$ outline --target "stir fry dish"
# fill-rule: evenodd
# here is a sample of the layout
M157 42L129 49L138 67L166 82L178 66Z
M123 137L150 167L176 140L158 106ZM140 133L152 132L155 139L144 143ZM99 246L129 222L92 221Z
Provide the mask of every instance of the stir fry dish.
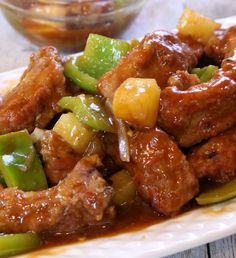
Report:
M206 205L226 200L236 195L236 32L236 25L227 29L222 29L220 24L187 8L178 22L178 32L156 31L146 35L141 41L135 40L127 42L90 33L84 52L80 55L70 58L61 56L54 47L45 46L32 55L29 65L15 88L3 97L0 109L0 258L34 249L75 240L81 237L89 238L123 230L131 230L130 225L145 225L156 222L160 219L176 216L195 203L199 205ZM216 183L210 188L201 188L207 182Z

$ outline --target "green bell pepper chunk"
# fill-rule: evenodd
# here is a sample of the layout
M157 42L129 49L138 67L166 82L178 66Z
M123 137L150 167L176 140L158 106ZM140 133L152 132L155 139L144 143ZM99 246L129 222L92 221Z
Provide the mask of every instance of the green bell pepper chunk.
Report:
M85 90L91 93L97 93L97 89L96 84L97 86L97 80L89 75L89 74L83 72L79 70L75 63L75 59L73 58L72 58L66 62L64 66L64 73L66 77L72 80L75 84L76 85Z
M47 188L47 182L40 159L39 158L33 145L32 140L29 134L26 130L14 132L0 136L0 170L5 182L8 187L16 187L22 190L27 191L32 191Z
M219 67L212 65L207 66L202 68L195 68L191 70L192 75L193 74L196 74L199 78L201 82L206 82L210 80L213 76L216 70L217 72L218 68Z
M209 65L201 76L200 79L201 82L206 82L210 80L210 78L211 80L213 76L216 70L217 72L218 68L218 67L213 65Z
M20 234L14 234L4 235L0 235L0 257L6 257L19 254L25 252L29 251L38 247L41 245L41 241L38 235L31 233L24 233Z
M191 74L195 74L200 78L202 74L203 74L206 69L206 67L202 68L200 68L196 67L198 68L194 68L191 70Z
M75 97L63 97L58 103L59 106L63 108L71 111L75 114L79 121L93 128L94 129L104 131L113 132L113 129L110 117L106 114L105 108L101 101L98 97L87 95L82 94Z
M87 41L84 53L84 55L78 57L76 63L79 69L85 73L89 74L92 77L98 79L104 74L109 71L116 66L121 57L127 53L132 48L130 44L125 41L117 39L113 39L103 36L95 34L90 34Z
M232 198L236 196L236 179L233 180L226 184L219 186L208 191L200 194L196 199L197 203L201 205L206 205L220 202L225 201Z

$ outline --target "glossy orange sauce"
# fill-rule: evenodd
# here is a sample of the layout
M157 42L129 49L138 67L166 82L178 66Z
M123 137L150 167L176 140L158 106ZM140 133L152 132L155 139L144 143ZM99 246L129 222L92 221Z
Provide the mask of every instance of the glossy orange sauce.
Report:
M139 197L136 197L135 201L131 204L126 206L116 208L117 213L115 220L111 223L109 223L94 227L86 228L82 231L74 233L75 234L65 235L61 234L55 235L42 234L41 236L44 243L41 249L45 253L49 254L51 250L56 250L50 248L64 245L68 244L77 243L96 238L114 236L123 233L133 232L141 230L146 228L146 227L161 223L171 218L170 217L166 217L154 211L145 203L141 201ZM177 217L182 215L188 212L202 207L197 204L194 199L184 206L179 214L176 214ZM202 181L201 183L200 192L203 192L215 187L220 184L218 184L207 181ZM205 212L213 215L217 213L225 212L227 208L221 209L218 211L212 210L211 206L209 206L209 209L205 209ZM33 253L31 257L38 257L37 255ZM52 255L55 255L54 251L53 251ZM39 252L40 255L40 249Z
M168 217L165 217L155 212L146 204L142 201L138 200L131 205L126 207L121 207L117 209L117 214L116 219L112 223L104 224L103 225L89 228L86 228L81 232L68 235L50 235L42 234L41 236L44 242L43 248L43 252L49 250L48 248L53 247L59 246L67 244L77 243L96 238L103 237L107 237L117 235L122 233L133 232L141 230L149 226L160 223L169 219ZM197 207L196 202L192 202L182 209L181 214Z

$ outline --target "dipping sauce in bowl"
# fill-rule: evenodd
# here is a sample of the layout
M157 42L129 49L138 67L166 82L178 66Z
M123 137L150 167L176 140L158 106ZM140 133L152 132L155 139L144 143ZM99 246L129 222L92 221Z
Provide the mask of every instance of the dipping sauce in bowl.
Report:
M73 52L82 50L86 42L89 33L95 33L111 37L115 37L125 29L140 11L145 1L146 0L95 0L97 1L72 0L0 0L0 4L4 14L7 19L14 28L32 42L39 46L46 45L52 45L65 52Z

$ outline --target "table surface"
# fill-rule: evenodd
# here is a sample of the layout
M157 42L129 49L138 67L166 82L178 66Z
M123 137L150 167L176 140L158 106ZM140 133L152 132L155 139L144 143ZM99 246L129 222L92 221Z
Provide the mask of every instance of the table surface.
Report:
M154 31L156 29L175 29L178 18L185 7L188 6L202 13L203 14L213 18L221 18L236 15L236 4L234 0L216 0L212 1L208 0L159 0L149 0L148 2L140 14L133 23L121 36L121 38L128 39L142 36L148 32ZM30 54L37 49L26 40L19 35L10 27L1 14L0 15L0 33L1 37L0 44L0 54L1 58L0 67L0 72L1 72L27 65ZM190 257L203 258L212 257L217 258L232 257L232 258L236 256L236 235L234 235L211 243L170 256L167 258L185 258Z

